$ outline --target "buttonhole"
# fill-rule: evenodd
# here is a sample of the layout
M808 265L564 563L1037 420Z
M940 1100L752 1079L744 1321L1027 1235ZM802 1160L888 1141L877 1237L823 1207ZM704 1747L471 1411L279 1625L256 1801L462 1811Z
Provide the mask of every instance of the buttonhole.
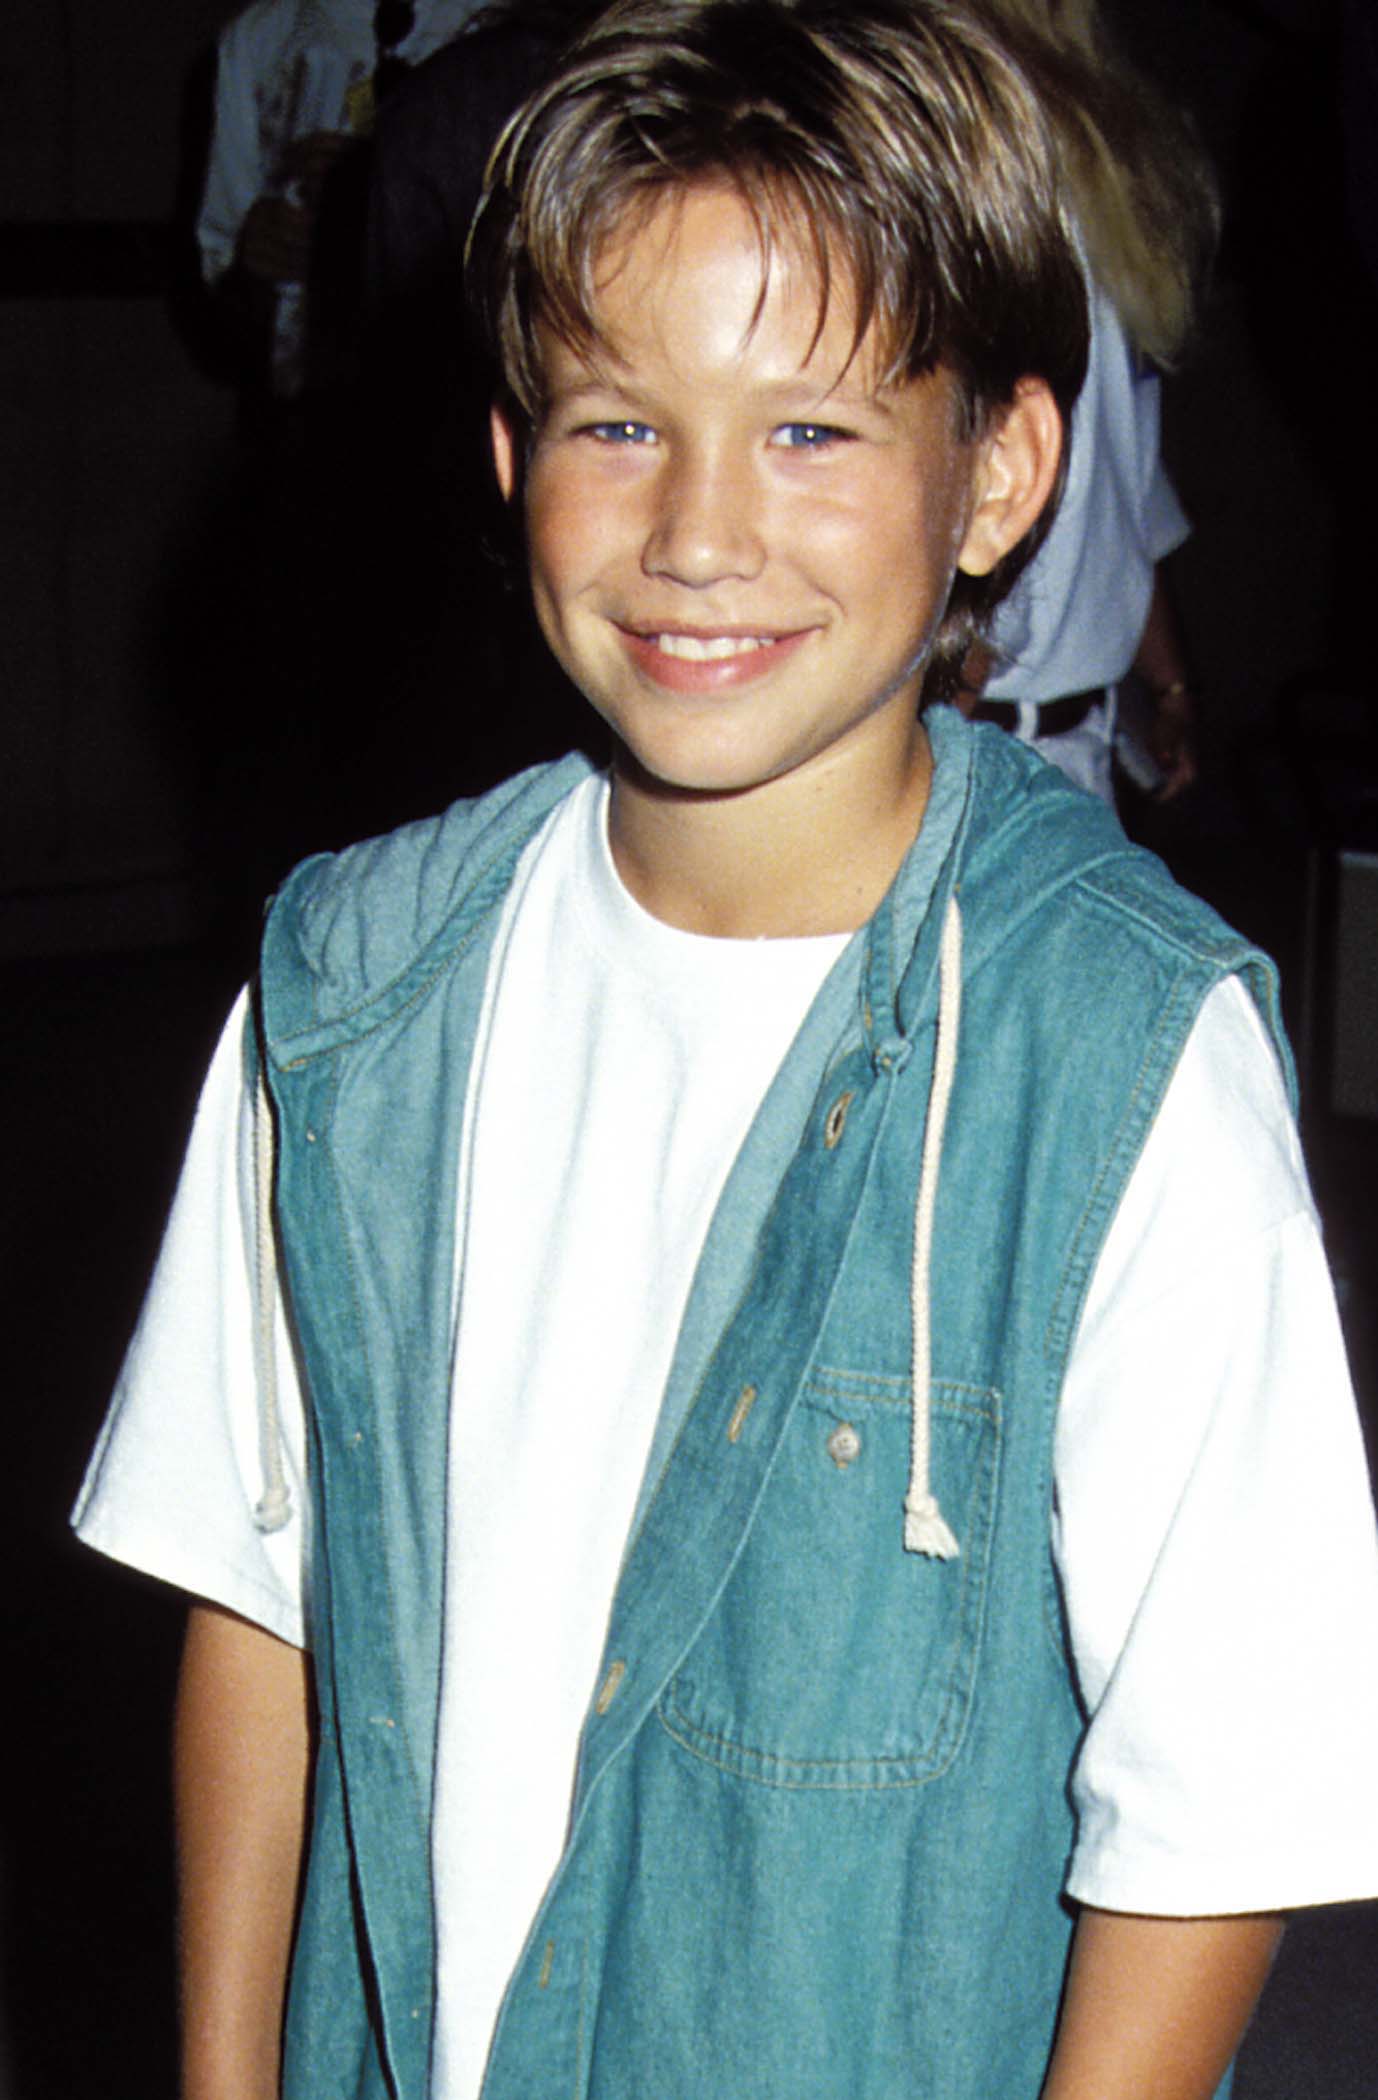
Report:
M739 1395L727 1428L728 1441L735 1444L741 1436L748 1416L758 1396L758 1388L753 1384L746 1384Z
M835 1149L842 1137L850 1105L854 1097L853 1091L846 1091L840 1095L829 1110L824 1127L824 1144L827 1149Z

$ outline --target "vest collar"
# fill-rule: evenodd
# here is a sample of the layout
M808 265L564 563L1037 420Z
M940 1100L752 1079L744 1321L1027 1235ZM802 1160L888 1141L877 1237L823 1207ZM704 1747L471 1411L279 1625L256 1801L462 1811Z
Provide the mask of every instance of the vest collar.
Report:
M974 743L968 726L953 708L935 706L923 719L933 753L932 785L920 829L891 886L868 925L862 980L862 1028L873 1063L882 1070L899 1069L909 1056L911 1035L936 1011L939 950L949 902L956 888L970 824Z

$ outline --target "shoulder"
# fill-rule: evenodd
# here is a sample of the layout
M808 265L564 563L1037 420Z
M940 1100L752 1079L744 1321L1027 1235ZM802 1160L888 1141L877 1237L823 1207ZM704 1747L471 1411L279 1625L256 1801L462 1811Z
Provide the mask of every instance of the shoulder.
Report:
M1127 1307L1162 1304L1172 1291L1222 1288L1226 1271L1270 1257L1266 1242L1299 1217L1316 1223L1300 1142L1277 1049L1239 978L1230 976L1210 990L1171 1077L1105 1245L1083 1316L1082 1337L1088 1344L1111 1317Z
M296 0L255 0L253 4L235 16L221 32L218 41L219 60L222 67L247 66L259 72L270 66L295 39L299 30L299 10Z
M1058 770L1000 729L975 724L969 823L962 879L963 899L980 917L984 945L1001 947L1031 921L1043 940L1059 925L1071 931L1080 920L1114 917L1191 954L1217 959L1232 969L1251 949L1204 900L1181 888L1158 857L1130 843L1113 812L1097 798L1070 784Z
M388 990L431 951L459 938L504 895L520 853L553 808L593 770L587 760L575 756L522 773L482 796L457 803L441 814L333 854L316 856L294 870L270 905L263 944L262 981L275 1017L274 1034L341 1015Z
M1276 973L1270 961L1201 899L1181 887L1158 858L1128 842L1111 812L1009 736L977 725L973 752L970 812L960 883L968 978L974 992L1069 1043L1102 1027L1125 1041L1147 1029L1160 1036L1162 1053L1183 1039L1211 987L1230 975L1240 977L1258 1009L1290 1086L1290 1064L1282 1042Z

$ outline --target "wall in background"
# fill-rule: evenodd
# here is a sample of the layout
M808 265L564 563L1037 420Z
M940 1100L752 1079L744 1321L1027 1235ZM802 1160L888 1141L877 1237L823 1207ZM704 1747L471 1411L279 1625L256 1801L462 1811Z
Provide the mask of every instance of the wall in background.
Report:
M10 0L0 15L0 487L0 944L0 954L183 938L191 927L191 826L197 761L178 720L197 700L183 663L174 668L168 646L179 561L219 502L233 460L232 397L200 374L174 332L159 287L167 278L162 231L173 217L181 167L185 88L228 8L199 1L117 9L83 0Z

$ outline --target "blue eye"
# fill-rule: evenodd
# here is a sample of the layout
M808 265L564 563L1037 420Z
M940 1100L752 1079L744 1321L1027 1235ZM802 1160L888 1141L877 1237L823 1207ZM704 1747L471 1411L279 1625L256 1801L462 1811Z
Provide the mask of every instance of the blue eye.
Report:
M651 426L632 420L595 423L589 426L589 433L600 442L615 445L644 445L654 441L655 434Z
M810 450L823 450L833 445L847 442L851 434L828 424L808 422L792 422L781 425L773 439L785 449Z

